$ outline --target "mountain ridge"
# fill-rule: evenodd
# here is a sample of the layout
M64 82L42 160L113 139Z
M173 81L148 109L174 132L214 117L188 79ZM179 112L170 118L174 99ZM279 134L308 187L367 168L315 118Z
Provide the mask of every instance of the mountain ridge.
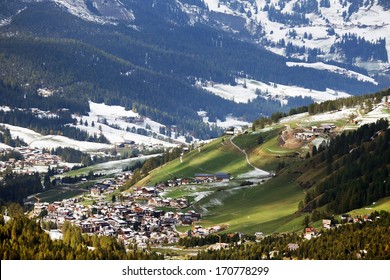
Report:
M197 21L191 21L192 13L208 12L207 5L201 1L167 1L163 3L150 1L110 1L110 9L125 7L135 16L127 19L119 19L114 23L104 24L85 20L82 14L75 13L78 4L91 13L87 6L98 8L102 1L16 1L11 5L9 1L1 2L4 8L1 18L8 18L7 24L0 27L0 32L6 42L20 38L28 44L28 38L42 38L42 48L46 37L52 40L75 40L97 51L95 55L102 51L121 63L109 70L87 68L81 73L68 67L70 76L83 78L88 74L97 72L98 81L91 80L89 86L82 86L83 82L73 78L76 87L85 93L83 99L90 98L95 101L132 108L135 103L141 113L167 125L178 125L184 133L191 133L198 138L209 138L217 133L197 115L200 110L207 112L210 120L224 120L228 114L251 121L262 115L270 115L276 111L288 111L292 108L289 104L309 105L304 98L294 100L286 95L284 101L272 100L265 96L254 99L245 104L239 104L210 95L202 88L195 87L197 83L218 83L235 85L238 79L249 78L269 84L280 84L290 86L300 86L307 89L324 90L328 87L351 94L361 94L380 90L389 83L384 76L378 81L359 81L353 77L323 69L315 69L308 67L300 67L288 65L290 60L266 50L261 44L254 44L209 24L200 14ZM9 63L4 63L3 79L18 85L18 80L8 74L14 71ZM108 82L113 85L97 90L95 94L91 89L106 79L106 73L112 75ZM52 78L44 78L42 84L56 91L60 90ZM77 65L76 60L85 61L82 51L78 51L70 65ZM72 3L74 9L70 12L58 3ZM143 73L136 81L130 77L135 74L134 67ZM33 84L29 75L25 74L19 78L27 83ZM3 50L4 58L13 55L14 49ZM166 104L179 101L180 106L171 106ZM133 80L122 87L124 78ZM349 67L361 72L365 70L351 65ZM19 69L25 68L20 60ZM39 67L34 61L33 67ZM127 68L123 64L133 65ZM114 91L117 97L112 99ZM89 67L96 67L91 62ZM195 5L199 8L189 9ZM32 91L40 89L36 86ZM174 111L168 109L176 107ZM43 61L42 57L36 60Z

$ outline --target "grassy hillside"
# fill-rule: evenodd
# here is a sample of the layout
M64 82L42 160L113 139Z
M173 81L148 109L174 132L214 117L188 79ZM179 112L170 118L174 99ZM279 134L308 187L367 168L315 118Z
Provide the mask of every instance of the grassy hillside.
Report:
M238 232L253 233L260 231L267 233L286 231L296 231L302 228L302 217L295 216L299 203L304 197L304 193L296 182L297 174L288 169L281 172L273 179L261 184L243 187L239 185L245 180L256 180L256 175L244 180L238 175L253 171L253 167L247 163L244 153L235 147L230 141L230 137L225 136L210 143L183 156L182 161L177 159L151 172L148 177L138 183L138 185L151 185L174 178L192 178L195 173L214 173L220 171L231 173L235 178L228 183L174 187L163 196L170 197L187 197L193 204L193 208L201 212L204 216L201 223L204 227L216 225L228 225L227 232ZM278 147L277 140L283 127L275 125L275 128L262 132L243 134L232 139L235 145L248 152L251 163L266 170L273 170L279 163L289 161L299 161L300 159L290 156L292 152ZM271 144L275 149L279 149L279 153L268 152ZM264 156L260 157L255 153L264 150ZM259 136L264 140L264 144L258 144Z
M301 231L304 226L305 216L309 216L310 225L319 226L322 218L330 213L325 205L316 209L315 213L310 212L311 208L305 208L307 192L312 192L314 186L330 180L330 171L326 152L315 155L311 153L312 144L308 141L299 142L294 135L314 125L318 126L324 123L333 123L337 127L331 136L321 135L322 139L333 137L345 130L351 114L359 115L359 107L312 115L304 114L285 120L281 123L252 132L248 132L232 138L225 136L187 154L182 159L178 159L152 172L140 185L152 184L176 177L193 177L195 173L213 173L219 171L229 172L234 175L234 179L224 184L207 184L176 187L165 193L165 197L187 197L192 203L192 208L202 213L203 217L200 224L205 227L216 225L227 225L225 232L235 232L254 233L260 231L266 234L277 232L286 232ZM244 151L248 156L250 163L258 168L276 173L276 177L262 183L257 184L256 175L245 179L241 174L255 170L246 162ZM359 116L363 121L370 122L388 116L386 104L380 104L372 108L375 114L367 111ZM366 214L368 207L377 210L389 210L390 201L386 198L379 201L374 205L355 210L355 213ZM333 157L332 170L335 171L344 165L343 157ZM255 182L252 186L240 186L244 180ZM241 150L231 144L232 140ZM347 129L352 129L350 124Z
M250 165L247 164L244 154L231 144L227 137L226 140L218 139L211 142L184 155L181 162L180 158L179 158L151 172L150 175L138 183L138 185L151 185L171 179L176 178L193 178L196 173L207 173L226 172L232 174L233 176L247 172L253 169Z
M302 221L293 215L298 209L299 200L300 202L304 196L302 189L295 183L296 175L290 173L285 171L273 179L263 184L252 187L225 191L215 192L211 195L199 201L195 206L202 207L207 209L202 226L212 226L216 224L224 225L228 225L227 232L238 232L253 233L260 231L266 233L301 230L302 226Z
M386 198L381 199L376 202L370 206L364 207L350 211L349 214L354 215L352 216L359 215L365 215L370 213L374 211L378 211L379 212L382 210L389 212L390 212L390 197L386 197Z

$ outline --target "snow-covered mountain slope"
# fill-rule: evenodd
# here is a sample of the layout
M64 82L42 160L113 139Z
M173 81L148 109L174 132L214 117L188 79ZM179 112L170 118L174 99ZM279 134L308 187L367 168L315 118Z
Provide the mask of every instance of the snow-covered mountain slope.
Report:
M116 24L120 21L131 22L135 19L133 12L129 9L119 0L55 0L49 0L54 2L58 5L66 9L70 13L87 21L90 21L102 24Z
M9 129L12 136L14 138L18 137L28 144L29 147L34 148L46 148L69 147L85 152L88 152L101 150L105 150L113 148L113 145L74 140L64 136L56 135L43 135L36 132L30 129L20 127L7 124L0 124Z
M299 67L304 67L316 69L321 70L326 70L326 71L338 73L342 75L362 81L369 82L374 84L378 83L372 78L366 75L340 67L334 65L330 65L322 62L309 63L299 62L286 62L287 66L292 67L296 66Z
M173 131L172 137L176 142L171 144L172 140L168 137L160 132L166 131L166 126L156 122L148 118L141 117L138 113L128 110L121 106L108 106L108 105L90 102L90 111L88 116L73 116L77 119L78 124L73 126L85 131L90 135L98 134L102 133L112 144L129 143L133 142L138 145L168 147L175 147L179 143L185 143L185 138L182 136L177 135L177 137Z
M169 0L163 1L141 0L131 1L109 0L29 0L34 2L50 1L55 3L74 15L85 20L103 24L133 23L137 17L137 12L141 18L146 10L156 10L167 22L193 25L197 23L207 24L226 31L230 31L236 37L256 43L280 55L309 62L323 61L335 61L358 66L368 70L370 74L381 74L389 70L388 55L390 51L390 14L388 1L380 0L259 0ZM1 24L7 24L10 20L9 16L0 20Z
M305 88L293 86L290 86L273 83L268 84L253 80L247 79L237 79L237 84L236 86L221 84L208 84L203 88L225 99L231 100L237 103L247 103L257 98L278 100L283 104L288 104L288 97L300 97L304 98L307 97L311 98L316 102L322 102L328 100L333 100L339 98L349 97L350 95L344 92L338 92L331 89L327 89L324 91L313 90Z
M365 1L353 0L272 0L263 1L259 0L204 0L208 7L208 20L235 34L257 42L272 51L285 56L311 62L318 61L335 61L353 64L366 69L372 74L380 74L384 71L389 69L388 56L390 52L390 14L388 1L369 0Z

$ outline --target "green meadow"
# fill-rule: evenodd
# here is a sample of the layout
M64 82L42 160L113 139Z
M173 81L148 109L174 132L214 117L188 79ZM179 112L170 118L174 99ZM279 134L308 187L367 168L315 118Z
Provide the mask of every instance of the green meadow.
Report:
M300 230L302 227L302 222L300 218L296 219L294 214L298 209L298 204L304 197L303 191L295 182L296 176L287 173L283 173L272 179L262 184L239 189L235 191L232 189L213 193L195 204L195 208L203 209L207 209L201 223L204 227L216 225L228 225L227 232L235 232L254 233L258 231L265 233L292 231Z
M390 212L390 197L386 197L384 198L379 200L373 204L372 205L357 209L353 210L348 213L352 215L353 216L360 215L364 215L369 214L375 211L379 211L378 212L382 210Z
M219 171L231 173L234 178L229 184L222 185L218 184L207 184L175 187L168 190L163 196L172 198L187 197L193 204L193 208L203 214L201 225L205 227L216 225L228 225L226 232L236 232L253 233L259 231L265 233L295 231L301 230L303 218L295 215L299 203L304 197L303 189L296 183L297 175L287 171L281 172L276 177L261 184L243 187L239 187L242 180L237 179L238 175L254 170L247 162L244 154L231 144L230 137L224 136L186 154L181 160L177 159L153 171L137 185L151 185L175 178L192 178L197 173L214 173ZM248 153L251 163L266 170L273 170L280 162L289 161L297 161L297 159L291 159L290 155L297 151L279 147L277 139L282 128L276 127L265 132L243 134L233 138L233 142ZM259 145L258 140L261 135L264 142ZM193 201L199 196L204 198ZM260 152L261 156L256 155Z
M179 158L168 163L163 166L152 171L144 180L140 181L137 185L151 185L176 178L194 178L195 173L207 173L226 172L232 174L233 176L247 172L253 169L250 165L247 164L244 154L231 144L227 137L224 141L220 138L213 141L184 155L181 161Z

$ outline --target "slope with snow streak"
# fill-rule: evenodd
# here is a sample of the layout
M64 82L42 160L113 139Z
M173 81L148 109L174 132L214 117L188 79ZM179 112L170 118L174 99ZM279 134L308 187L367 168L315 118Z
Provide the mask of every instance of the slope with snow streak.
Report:
M248 79L237 79L237 85L233 86L224 84L216 84L203 87L206 90L225 99L231 100L237 103L245 103L258 97L256 93L257 90L261 91L261 97L266 98L279 99L283 105L288 102L286 98L291 97L311 97L315 102L319 102L351 96L348 93L340 92L330 89L323 91L313 90L295 86L288 86L280 84L266 84L259 81Z
M89 102L90 108L90 112L88 116L74 116L78 121L79 124L81 120L89 125L78 124L74 126L86 132L91 136L95 134L99 135L101 132L112 144L133 141L137 144L142 145L157 145L167 147L174 147L178 145L169 142L169 138L166 136L159 133L160 127L165 127L164 125L156 122L148 118L144 118L142 122L138 123L131 123L126 120L126 118L142 118L139 114L120 106L111 106L100 103ZM134 129L145 129L154 137L142 135L129 131L129 129ZM101 123L103 118L106 123ZM184 139L177 139L178 142ZM91 126L93 122L95 126Z
M347 69L332 65L327 64L322 62L311 63L307 63L301 62L303 63L293 62L286 62L286 65L290 67L296 67L294 66L302 67L311 68L319 70L327 70L327 71L336 73L361 81L373 83L373 84L378 85L378 84L374 79L370 77L354 71L348 70Z
M64 8L70 13L84 20L101 24L117 24L118 21L123 21L132 22L135 18L133 12L125 7L121 1L115 0L108 1L102 0L91 0L89 4L93 6L97 13L93 13L87 6L86 1L82 0L51 0L59 6ZM41 0L34 0L39 1Z
M28 144L29 147L34 148L46 148L69 147L85 152L89 152L109 149L113 148L113 145L74 140L64 136L56 135L42 135L29 129L11 125L7 124L0 124L3 125L10 130L11 136L14 138L18 137Z

